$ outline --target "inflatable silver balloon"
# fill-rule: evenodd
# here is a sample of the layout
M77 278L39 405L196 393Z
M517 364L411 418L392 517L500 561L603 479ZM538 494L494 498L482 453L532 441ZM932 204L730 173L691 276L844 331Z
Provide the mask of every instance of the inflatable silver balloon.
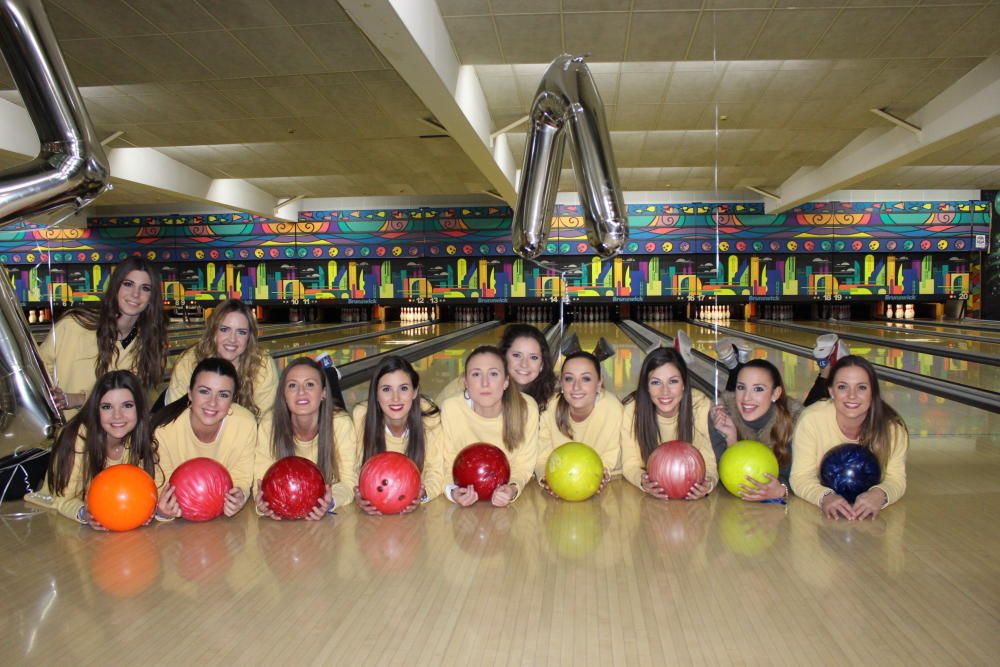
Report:
M110 172L105 154L95 134L79 93L71 78L40 0L0 0L0 49L38 135L41 147L39 155L33 160L0 172L0 226L21 218L33 218L67 206L77 211L108 188ZM1 464L16 450L42 445L62 419L50 393L51 384L35 346L24 313L13 291L7 270L0 269L0 446Z
M538 256L544 248L550 230L567 135L563 132L568 128L572 159L589 242L601 257L611 257L621 250L628 238L627 216L616 168L602 100L583 57L563 55L553 61L543 76L532 105L524 161L512 226L514 250L521 256L530 259Z
M41 150L35 159L0 172L0 225L42 214L63 207L82 208L109 187L110 172L106 156L95 133L79 93L72 80L40 0L0 0L0 48L39 138Z

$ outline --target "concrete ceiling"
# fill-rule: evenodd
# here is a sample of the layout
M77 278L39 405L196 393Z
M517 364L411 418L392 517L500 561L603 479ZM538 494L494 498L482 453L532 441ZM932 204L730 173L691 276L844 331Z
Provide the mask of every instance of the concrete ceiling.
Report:
M51 21L100 137L125 132L109 148L155 148L174 164L190 167L211 180L237 180L274 198L465 195L493 190L509 198L515 176L505 162L521 165L526 127L507 132L500 153L487 134L525 116L546 64L560 52L591 53L589 62L605 104L622 185L627 190L739 190L749 185L778 193L799 174L821 170L865 133L885 133L897 128L869 111L879 107L902 119L913 116L946 91L962 91L962 78L999 53L1000 0L355 0L45 0ZM968 122L920 151L903 151L900 159L849 175L848 186L869 189L1000 188L1000 123L989 117ZM142 186L116 188L101 204L137 204L164 202L164 190ZM0 71L0 96L20 103L7 69ZM456 92L472 80L475 100ZM560 189L576 188L567 168ZM443 131L420 120L435 119Z

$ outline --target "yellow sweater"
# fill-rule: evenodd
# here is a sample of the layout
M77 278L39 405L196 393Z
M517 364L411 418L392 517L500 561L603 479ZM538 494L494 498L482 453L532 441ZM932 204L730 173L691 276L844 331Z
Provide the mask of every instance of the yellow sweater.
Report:
M81 428L82 432L78 433L74 449L74 459L70 477L62 495L56 496L52 494L47 474L40 490L29 494L24 497L27 502L56 510L63 516L78 521L80 509L85 505L84 497L86 491L83 487L83 470L85 458L85 434ZM128 450L123 450L121 459L106 459L105 468L126 462L128 458Z
M192 430L190 408L185 409L177 419L156 429L154 436L158 445L158 450L164 477L168 481L173 471L183 463L193 458L204 457L212 458L226 467L232 478L234 487L240 488L248 498L253 474L254 454L257 438L257 424L252 414L240 406L233 404L228 415L224 420L215 441L211 443L202 443Z
M435 498L442 492L445 481L444 464L444 435L439 414L423 418L425 437L425 447L423 468L421 474L421 480L427 495L427 501ZM354 428L357 434L357 460L362 462L364 447L364 423L367 413L367 400L355 406L353 413ZM396 437L386 428L385 437L386 450L405 454L408 443L408 433L401 437Z
M829 450L838 445L858 442L846 437L841 431L837 423L834 403L830 399L815 403L802 411L796 426L793 438L793 457L790 476L790 484L796 495L811 503L819 505L822 497L829 489L820 483L819 472L822 459ZM876 486L886 493L889 505L903 496L906 486L905 460L909 442L906 429L894 424L891 428L891 450L880 483Z
M575 422L570 416L569 421L574 437L568 437L557 428L556 413L559 398L558 394L551 399L547 408L540 418L539 437L539 451L535 468L536 479L540 480L544 477L546 464L551 453L556 447L568 442L581 442L590 446L600 455L604 468L612 472L618 467L621 454L621 448L619 436L621 429L623 406L615 395L607 391L603 391L589 416L583 422Z
M645 463L642 458L640 445L633 431L635 401L625 404L621 425L621 441L623 474L628 481L641 488L641 477L645 469ZM708 432L708 424L711 402L709 398L699 391L692 391L693 409L693 446L701 453L705 463L706 477L718 478L716 458L712 448ZM677 417L665 418L658 415L657 420L661 443L677 439Z
M445 446L445 469L449 475L458 454L466 446L476 443L484 443L493 444L503 450L508 459L511 471L510 482L516 483L520 494L530 479L537 459L539 418L537 406L530 396L522 396L527 403L527 419L524 430L524 438L515 449L509 450L503 443L503 417L488 418L477 415L468 404L462 395L446 399L441 407Z
M272 410L278 388L279 376L274 360L265 352L261 351L265 358L265 362L254 377L254 385L253 402L257 407L261 418L268 412ZM166 397L167 403L177 400L188 393L192 374L198 363L195 347L191 347L182 354L173 367Z
M337 410L333 418L334 453L339 478L326 480L331 485L336 508L342 507L352 503L354 496L354 488L357 484L358 472L357 440L353 423L348 413ZM254 457L254 480L260 480L275 461L272 446L272 419L269 413L263 417L258 430L257 445ZM295 441L295 455L318 462L318 436L307 442Z
M98 356L97 333L80 325L72 316L64 316L55 324L54 329L45 339L39 347L40 356L53 383L67 393L82 393L88 396L97 380L96 371ZM138 342L134 341L125 349L119 340L116 344L117 353L108 370L135 370ZM77 414L78 409L63 410L63 415L67 421Z

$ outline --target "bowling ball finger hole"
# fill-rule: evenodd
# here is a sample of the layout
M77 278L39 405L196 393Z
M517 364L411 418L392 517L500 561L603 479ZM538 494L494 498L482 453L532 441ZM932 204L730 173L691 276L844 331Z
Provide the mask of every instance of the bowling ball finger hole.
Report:
M381 486L377 486L379 487L376 487L377 492L381 492L380 493L383 491L383 487Z
M400 501L403 501L405 497L403 494L400 494L397 499Z

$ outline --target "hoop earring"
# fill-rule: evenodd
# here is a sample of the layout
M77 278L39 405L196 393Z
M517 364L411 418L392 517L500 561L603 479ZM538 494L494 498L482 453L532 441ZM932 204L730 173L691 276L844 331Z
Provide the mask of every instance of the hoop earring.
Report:
M467 388L464 391L464 397L466 401L471 400L471 397Z

